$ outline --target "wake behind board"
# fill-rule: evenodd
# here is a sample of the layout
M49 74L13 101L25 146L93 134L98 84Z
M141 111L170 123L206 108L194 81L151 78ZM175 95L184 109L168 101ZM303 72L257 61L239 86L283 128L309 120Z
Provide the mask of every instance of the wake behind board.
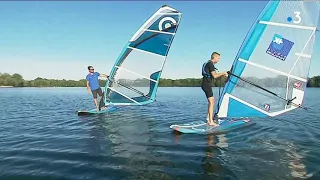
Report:
M249 123L250 121L250 119L246 118L219 118L219 126L212 126L208 125L206 121L195 121L178 125L171 125L170 128L174 130L182 133L199 134L208 134L221 132L226 131L240 127Z
M106 113L114 111L117 109L115 106L108 106L107 108L103 108L99 111L96 110L98 109L84 110L79 110L78 113L79 117L80 115L84 115L99 114Z

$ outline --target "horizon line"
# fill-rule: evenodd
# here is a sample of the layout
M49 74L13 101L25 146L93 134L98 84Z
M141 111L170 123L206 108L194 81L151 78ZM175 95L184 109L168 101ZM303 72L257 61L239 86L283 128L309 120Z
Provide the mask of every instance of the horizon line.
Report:
M22 74L16 73L12 73L12 74L4 72L5 73L0 72L0 76L6 74L10 75L11 77L13 74L17 74L21 75L23 80L28 81L30 81L38 79L38 78L50 80L64 80L69 81L69 80L73 81L77 81L86 80L85 78L81 79L63 79L65 78L61 79L57 78L58 79L52 78L41 77L39 76L33 79L24 79ZM161 81L161 79L164 80L175 80L192 79L200 79L203 77L186 77L184 78L160 78ZM309 79L320 76L320 73L319 75L315 75L311 77L307 77L307 79ZM259 78L257 79L271 78L269 77L265 77L263 78ZM102 78L98 80L106 80L108 79ZM253 76L248 76L248 78L251 78L255 76ZM145 78L140 78L143 79ZM275 76L274 78L276 78ZM138 80L137 78L136 80Z

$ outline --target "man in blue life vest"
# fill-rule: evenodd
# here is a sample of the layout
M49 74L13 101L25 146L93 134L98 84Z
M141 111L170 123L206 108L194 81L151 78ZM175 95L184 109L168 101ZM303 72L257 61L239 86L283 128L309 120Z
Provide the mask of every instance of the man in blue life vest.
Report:
M88 94L92 93L94 98L94 102L96 106L98 112L100 110L97 99L97 95L98 93L101 99L99 100L104 103L100 106L105 108L105 106L104 102L102 98L103 98L103 94L102 90L100 86L98 77L101 76L108 78L110 76L103 74L98 73L100 72L94 72L94 68L92 66L88 66L89 73L86 77L87 82L87 86Z
M218 78L224 75L224 76L228 76L228 73L226 72L219 73L215 72L216 68L215 68L214 64L218 63L220 59L220 54L216 52L213 52L211 55L211 59L204 63L202 69L202 77L203 75L201 87L205 94L207 98L208 102L208 107L207 120L208 124L214 126L218 126L218 124L214 122L213 114L214 110L214 100L212 88L212 83L213 79Z

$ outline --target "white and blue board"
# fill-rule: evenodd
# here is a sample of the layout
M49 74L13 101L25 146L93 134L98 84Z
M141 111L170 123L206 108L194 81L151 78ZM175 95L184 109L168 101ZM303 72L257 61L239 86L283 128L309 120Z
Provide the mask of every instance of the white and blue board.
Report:
M209 134L223 132L237 128L241 127L250 123L250 119L246 118L219 118L218 123L219 121L219 126L212 126L208 125L206 121L195 121L187 123L171 125L170 128L174 130L182 133L191 134Z
M78 115L86 115L97 114L101 114L111 112L116 110L118 108L115 106L109 106L105 108L103 108L99 111L96 110L98 109L84 110L80 110L78 111Z

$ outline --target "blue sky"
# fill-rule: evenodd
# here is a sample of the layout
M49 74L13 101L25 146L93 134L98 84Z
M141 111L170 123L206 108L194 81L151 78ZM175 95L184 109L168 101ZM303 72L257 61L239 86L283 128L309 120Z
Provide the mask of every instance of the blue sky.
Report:
M224 2L220 1L193 2L171 1L163 2L159 1L147 2L119 2L97 1L93 2L85 1L72 1L66 2L58 1L48 2L33 1L31 2L0 2L0 64L0 72L19 73L26 79L33 79L39 77L62 79L84 79L87 73L86 65L93 65L97 71L108 74L125 44L143 23L162 5L166 4L180 10L183 14L180 26L170 51L162 76L164 78L175 78L201 77L201 65L207 60L213 51L222 53L221 60L217 66L220 71L229 70L241 44L247 32L268 1L228 1ZM319 37L317 38L311 65L310 76L319 75L320 59L318 51L320 47Z

